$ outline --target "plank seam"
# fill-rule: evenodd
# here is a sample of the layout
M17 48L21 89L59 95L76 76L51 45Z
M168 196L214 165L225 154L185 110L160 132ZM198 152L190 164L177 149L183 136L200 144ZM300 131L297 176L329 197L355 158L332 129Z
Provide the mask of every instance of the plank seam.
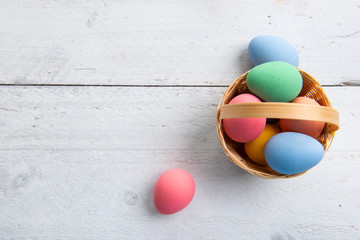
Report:
M172 84L166 85L155 85L147 84L149 85L144 85L138 84L140 85L118 84L114 85L98 84L0 84L0 86L13 87L20 87L18 86L25 87L118 87L139 88L149 87L156 88L174 88L178 87L185 88L206 88L229 87L229 85L179 85L175 84L171 85ZM350 85L342 84L326 85L320 85L323 87L350 87ZM360 85L351 85L351 87L359 87Z

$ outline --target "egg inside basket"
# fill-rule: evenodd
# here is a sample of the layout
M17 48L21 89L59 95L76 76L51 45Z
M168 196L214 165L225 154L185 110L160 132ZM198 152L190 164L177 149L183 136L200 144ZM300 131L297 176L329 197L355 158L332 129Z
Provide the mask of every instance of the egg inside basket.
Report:
M325 152L329 149L335 135L335 131L339 130L339 115L337 111L333 109L329 100L320 84L309 74L299 69L303 80L303 86L299 96L305 96L313 99L321 105L317 107L313 106L310 107L302 104L282 103L273 103L267 102L246 104L227 104L231 99L242 93L250 93L246 84L246 77L248 72L242 75L230 85L224 94L219 104L217 111L217 130L220 143L225 153L234 163L250 173L265 178L292 178L304 174L304 172L298 174L290 175L281 174L276 172L269 167L259 165L252 161L246 154L244 148L244 144L234 141L227 136L222 127L222 119L227 118L245 117L248 118L265 117L270 121L277 121L274 119L283 118L322 121L326 123L324 128L317 140L323 145Z

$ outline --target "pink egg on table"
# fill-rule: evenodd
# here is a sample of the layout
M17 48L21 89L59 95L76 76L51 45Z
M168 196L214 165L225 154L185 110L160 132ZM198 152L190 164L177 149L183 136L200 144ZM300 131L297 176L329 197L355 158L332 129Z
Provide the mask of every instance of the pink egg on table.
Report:
M155 187L154 194L154 203L156 208L160 213L165 214L172 214L180 211L186 207L191 201L194 195L195 191L195 185L194 181L192 177L189 173L182 169L171 169L162 174L158 180Z
M325 122L306 120L282 119L280 119L279 122L282 131L287 132L296 132L305 134L310 136L314 138L316 138L320 135L325 125ZM319 106L319 104L313 99L305 97L297 97L291 102L293 103L308 104L315 105Z
M255 139L261 134L265 127L266 123L266 118L234 118L230 119L223 119L222 122L223 128L225 132L231 139L235 141L244 143L249 142ZM245 93L237 96L231 100L228 104L243 103L254 103L261 102L261 100L252 94Z

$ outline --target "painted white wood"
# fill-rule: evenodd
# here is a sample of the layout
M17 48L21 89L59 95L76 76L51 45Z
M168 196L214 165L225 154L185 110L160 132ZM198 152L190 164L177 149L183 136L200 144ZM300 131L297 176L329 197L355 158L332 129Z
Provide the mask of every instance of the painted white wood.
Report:
M342 84L346 82L359 83L360 42L360 17L359 2L355 0L313 1L308 0L294 1L287 0L265 1L241 1L237 0L219 1L187 1L179 0L165 1L161 0L149 1L109 0L73 1L1 0L0 5L0 82L5 83L30 84L120 84L130 85L134 84L219 85L229 85L237 76L252 68L247 52L247 44L254 36L262 34L273 34L285 37L298 49L300 56L300 67L314 76L323 84Z
M359 173L360 169L359 134L359 103L356 98L358 87L329 87L325 89L334 106L341 114L341 127L330 150L320 164L303 176L287 180L266 180L248 174L227 159L218 142L215 127L215 113L218 102L226 88L217 87L51 87L1 86L0 91L0 233L2 239L268 239L276 240L289 239L357 239L359 235L360 209ZM195 197L189 206L177 214L166 216L157 213L152 203L152 192L157 179L165 170L177 167L185 169L193 175L196 185Z
M359 126L360 108L358 98L360 74L360 20L360 2L353 0L341 1L279 0L271 1L217 0L207 1L153 0L91 0L72 1L0 0L0 239L245 239L296 240L300 239L323 240L334 239L349 240L360 239L360 176ZM247 44L255 35L272 34L282 36L295 45L300 55L300 68L315 76L322 85L343 85L325 87L326 92L341 117L341 127L330 150L320 164L301 177L285 180L266 180L250 175L227 159L219 144L215 127L215 114L218 103L227 86L237 77L252 67L247 52ZM160 215L153 206L152 193L157 179L164 171L176 167L186 169L194 178L196 185L195 197L188 207L176 214L168 216ZM29 84L78 85L82 86L29 86Z
M0 88L1 123L0 136L6 136L6 140L1 142L1 149L37 149L41 150L54 149L186 149L192 148L201 149L212 149L218 145L215 124L215 117L217 106L226 88L213 88L144 87L30 87L17 86ZM341 118L340 131L336 135L335 142L331 149L347 151L357 150L360 140L356 140L355 136L360 135L359 120L358 122L360 105L355 97L359 91L358 87L327 87L326 91L329 99L335 99L332 103L334 107L339 110Z

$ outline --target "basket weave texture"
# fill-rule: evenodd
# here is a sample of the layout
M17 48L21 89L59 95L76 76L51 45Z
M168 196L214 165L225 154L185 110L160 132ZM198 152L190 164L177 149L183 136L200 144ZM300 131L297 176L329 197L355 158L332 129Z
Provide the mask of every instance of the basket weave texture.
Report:
M234 141L228 137L224 131L222 126L221 111L224 105L225 107L229 101L236 96L243 93L251 93L247 87L246 82L247 72L234 81L225 92L219 104L217 111L217 130L220 143L225 153L231 160L233 162L248 172L261 177L271 179L290 178L302 175L306 172L292 175L285 175L276 172L269 167L259 165L249 159L244 150L244 144ZM313 99L321 105L337 113L336 110L332 109L331 103L320 84L309 74L299 69L303 79L303 86L299 96L305 96ZM317 139L324 147L325 152L328 150L335 136L335 132L338 128L338 124L331 124L327 122L321 134ZM335 115L335 122L338 122L338 116ZM285 103L290 105L286 106L293 106L293 103ZM266 105L267 103L256 103Z

